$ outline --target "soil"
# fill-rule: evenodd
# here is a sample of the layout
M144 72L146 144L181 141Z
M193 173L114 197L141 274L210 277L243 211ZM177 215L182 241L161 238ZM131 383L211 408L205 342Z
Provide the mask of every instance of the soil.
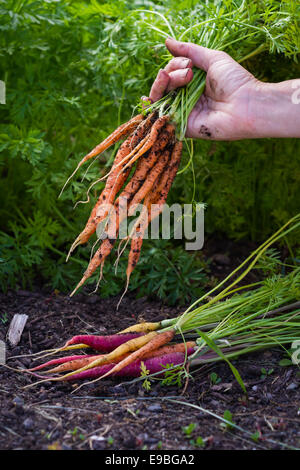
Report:
M281 351L271 350L240 358L236 365L248 389L248 400L243 394L227 366L221 363L209 368L202 368L189 383L185 392L175 386L161 386L160 382L154 383L148 393L142 386L142 381L131 385L114 379L84 387L74 393L75 385L46 383L27 389L23 387L35 381L29 375L14 372L4 368L0 369L1 386L0 391L0 449L89 449L194 449L196 440L200 435L206 449L241 449L282 448L281 443L300 448L299 383L296 368L285 368L278 365L283 355ZM71 301L67 296L19 291L0 296L1 311L6 313L7 322L0 327L1 336L4 340L10 319L14 313L26 313L29 317L19 345L7 351L7 357L34 352L58 346L76 333L89 334L115 332L143 317L151 321L173 316L177 312L157 302L149 302L145 299L126 299L117 315L115 310L118 298L100 301L94 297L85 297ZM233 422L245 430L223 429L219 420L209 415L205 411L168 401L165 397L174 397L178 400L193 404L222 416L227 409L231 412ZM10 367L28 367L33 364L29 357L8 360ZM187 437L182 428L196 422L196 428ZM217 384L212 384L210 378L212 371L218 376ZM262 377L262 368L271 373L266 377ZM258 438L256 443L251 436Z
M160 381L153 382L150 391L144 389L141 381L133 384L120 379L109 378L104 381L85 386L76 391L78 384L46 382L31 388L23 388L37 380L30 376L0 366L0 449L78 449L121 450L220 449L275 449L300 448L300 413L299 374L296 367L281 367L278 362L285 356L281 349L274 349L244 356L232 363L238 368L249 393L246 397L226 364L219 362L212 366L202 367L184 387L162 385ZM62 345L68 339L76 334L106 334L116 332L140 320L155 321L177 315L182 309L165 306L161 302L125 296L118 313L116 307L119 298L101 300L97 295L88 296L82 293L71 299L67 296L37 288L34 292L21 290L0 294L0 340L5 340L9 324L14 314L23 313L29 317L19 345L13 348L7 344L7 364L14 368L27 368L33 365L32 358L26 357L8 359L13 356L32 353ZM221 270L223 277L238 260L239 254L233 259L221 258L215 250L214 258L216 278ZM209 414L229 417L228 410L232 416L232 420L240 429L225 427L221 420Z

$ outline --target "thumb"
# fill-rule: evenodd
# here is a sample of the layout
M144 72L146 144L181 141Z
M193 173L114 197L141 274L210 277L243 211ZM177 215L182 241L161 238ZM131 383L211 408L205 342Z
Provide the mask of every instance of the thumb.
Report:
M176 57L179 56L190 58L195 66L204 70L207 71L212 62L218 57L215 57L221 53L215 50L209 49L205 47L200 46L193 43L181 42L176 40L172 38L167 38L165 44L171 54Z

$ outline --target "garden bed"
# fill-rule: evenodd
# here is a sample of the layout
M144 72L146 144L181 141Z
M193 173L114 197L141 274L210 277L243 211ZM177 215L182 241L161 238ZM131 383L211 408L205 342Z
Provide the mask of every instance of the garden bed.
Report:
M83 387L76 393L74 385L46 383L27 389L22 388L34 381L29 375L16 373L4 368L0 368L0 449L7 449L188 449L278 449L284 446L300 447L299 380L296 367L283 367L278 364L285 354L278 349L245 356L234 362L247 386L248 400L243 394L227 366L222 363L209 367L205 365L188 384L185 392L176 386L163 386L158 381L152 384L150 392L144 389L141 382L130 384L120 380L110 378L102 382ZM117 298L102 300L97 296L80 294L71 299L64 295L39 291L32 292L19 290L0 295L1 320L0 329L0 339L5 339L9 323L15 313L26 313L29 317L20 344L13 349L8 349L6 357L34 352L60 345L75 333L104 334L118 331L142 318L152 321L175 316L181 309L168 307L157 301L147 301L144 297L137 300L130 296L124 299L116 314ZM222 427L222 421L209 415L205 411L169 401L166 397L199 406L222 417L230 411L233 423L241 427L244 431ZM32 363L29 358L20 358L7 362L13 367L29 367Z

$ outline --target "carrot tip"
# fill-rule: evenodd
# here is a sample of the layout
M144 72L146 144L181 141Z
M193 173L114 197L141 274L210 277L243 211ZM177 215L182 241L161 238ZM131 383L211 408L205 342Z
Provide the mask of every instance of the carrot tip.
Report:
M86 276L83 276L83 277L80 282L79 282L75 288L71 293L69 296L70 297L72 297L76 292L84 283L86 279Z
M127 276L126 286L124 291L117 305L116 310L118 311L120 305L124 297L127 292L128 289L130 276Z
M76 173L80 167L81 165L81 161L77 166L73 172L68 178L62 188L58 196L58 200L60 198L65 188L69 182L73 177Z
M72 253L81 243L81 233L75 240L71 246L66 258L66 261L67 263Z

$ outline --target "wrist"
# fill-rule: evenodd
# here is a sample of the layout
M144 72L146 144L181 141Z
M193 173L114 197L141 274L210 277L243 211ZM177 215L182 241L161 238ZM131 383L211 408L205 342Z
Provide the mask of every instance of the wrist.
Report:
M249 93L249 97L248 116L247 123L249 134L248 138L258 138L277 137L281 138L288 137L300 137L300 80L298 79L277 83L266 83L258 81L253 84L253 87Z

